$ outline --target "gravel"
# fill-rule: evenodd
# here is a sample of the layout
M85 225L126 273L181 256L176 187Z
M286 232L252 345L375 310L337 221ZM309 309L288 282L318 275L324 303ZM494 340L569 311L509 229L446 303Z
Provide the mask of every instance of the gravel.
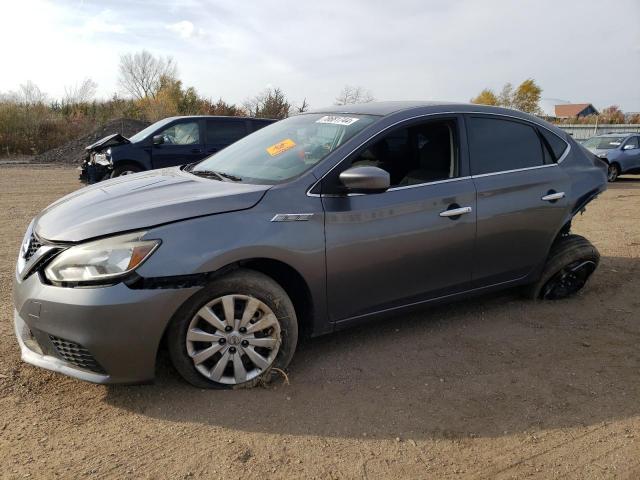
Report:
M92 132L69 142L63 145L49 150L41 154L35 156L32 160L33 163L55 163L78 164L83 161L85 153L85 147L106 136L115 133L120 133L126 137L129 137L148 126L150 122L124 118L112 120L103 125Z

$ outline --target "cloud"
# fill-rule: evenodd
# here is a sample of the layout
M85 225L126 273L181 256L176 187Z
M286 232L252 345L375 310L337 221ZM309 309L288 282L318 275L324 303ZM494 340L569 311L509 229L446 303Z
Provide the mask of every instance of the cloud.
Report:
M179 22L167 25L166 28L171 31L178 34L181 38L189 38L193 36L196 30L194 25L192 22L185 20Z
M121 24L116 22L113 13L109 10L102 10L100 13L93 17L88 19L80 29L81 32L87 35L91 35L99 33L112 33L121 34L125 33L125 27Z

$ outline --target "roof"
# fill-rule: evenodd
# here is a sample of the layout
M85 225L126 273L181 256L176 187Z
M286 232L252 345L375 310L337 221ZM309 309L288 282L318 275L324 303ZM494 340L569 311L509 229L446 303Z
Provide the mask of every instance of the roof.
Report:
M555 106L555 117L575 117L577 116L586 109L590 107L595 109L592 104L588 103L580 103L576 104L563 104Z
M418 101L382 101L380 102L372 102L357 104L339 105L335 105L317 109L313 109L310 113L341 113L379 115L383 116L400 111L423 107L440 107L453 106L458 107L465 104L450 102Z

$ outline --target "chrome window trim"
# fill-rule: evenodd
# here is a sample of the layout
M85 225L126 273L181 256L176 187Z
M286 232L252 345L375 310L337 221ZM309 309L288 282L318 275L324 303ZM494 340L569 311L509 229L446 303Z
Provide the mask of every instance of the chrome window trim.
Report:
M568 155L571 149L570 143L542 124L526 119L521 118L517 116L499 113L476 111L445 111L418 115L400 120L384 128L367 139L351 151L341 160L323 175L307 189L306 194L309 197L322 197L322 194L310 193L314 188L341 163L373 138L402 123L418 119L436 116L455 115L482 115L512 118L527 124L545 129L563 141L568 146L559 159L555 162L550 164L511 170L494 172L489 173L456 178L401 187L393 187L386 191L392 191L405 188L413 188L451 181L510 173L559 165ZM337 194L325 194L324 196L330 197L345 196ZM365 195L363 194L347 194L347 196Z
M552 164L541 165L530 167L526 167L522 168L503 171L492 172L474 175L471 175L471 178L479 178L498 175L513 173L525 171L538 169L550 167L558 167L557 162Z
M419 184L399 186L390 188L385 192L400 190L415 188L424 186L428 186L436 184L446 183L458 181L471 179L473 176L466 176L462 177L457 177L434 181L421 183Z

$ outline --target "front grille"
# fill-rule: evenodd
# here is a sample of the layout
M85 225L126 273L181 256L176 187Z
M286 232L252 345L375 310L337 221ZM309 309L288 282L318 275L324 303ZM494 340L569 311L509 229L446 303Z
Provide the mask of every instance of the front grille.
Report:
M23 256L25 260L25 261L29 261L31 258L42 245L40 241L32 234L29 241L28 247L26 251Z
M81 345L49 334L49 337L59 355L68 362L80 368L103 374L106 372L94 358L88 350Z

